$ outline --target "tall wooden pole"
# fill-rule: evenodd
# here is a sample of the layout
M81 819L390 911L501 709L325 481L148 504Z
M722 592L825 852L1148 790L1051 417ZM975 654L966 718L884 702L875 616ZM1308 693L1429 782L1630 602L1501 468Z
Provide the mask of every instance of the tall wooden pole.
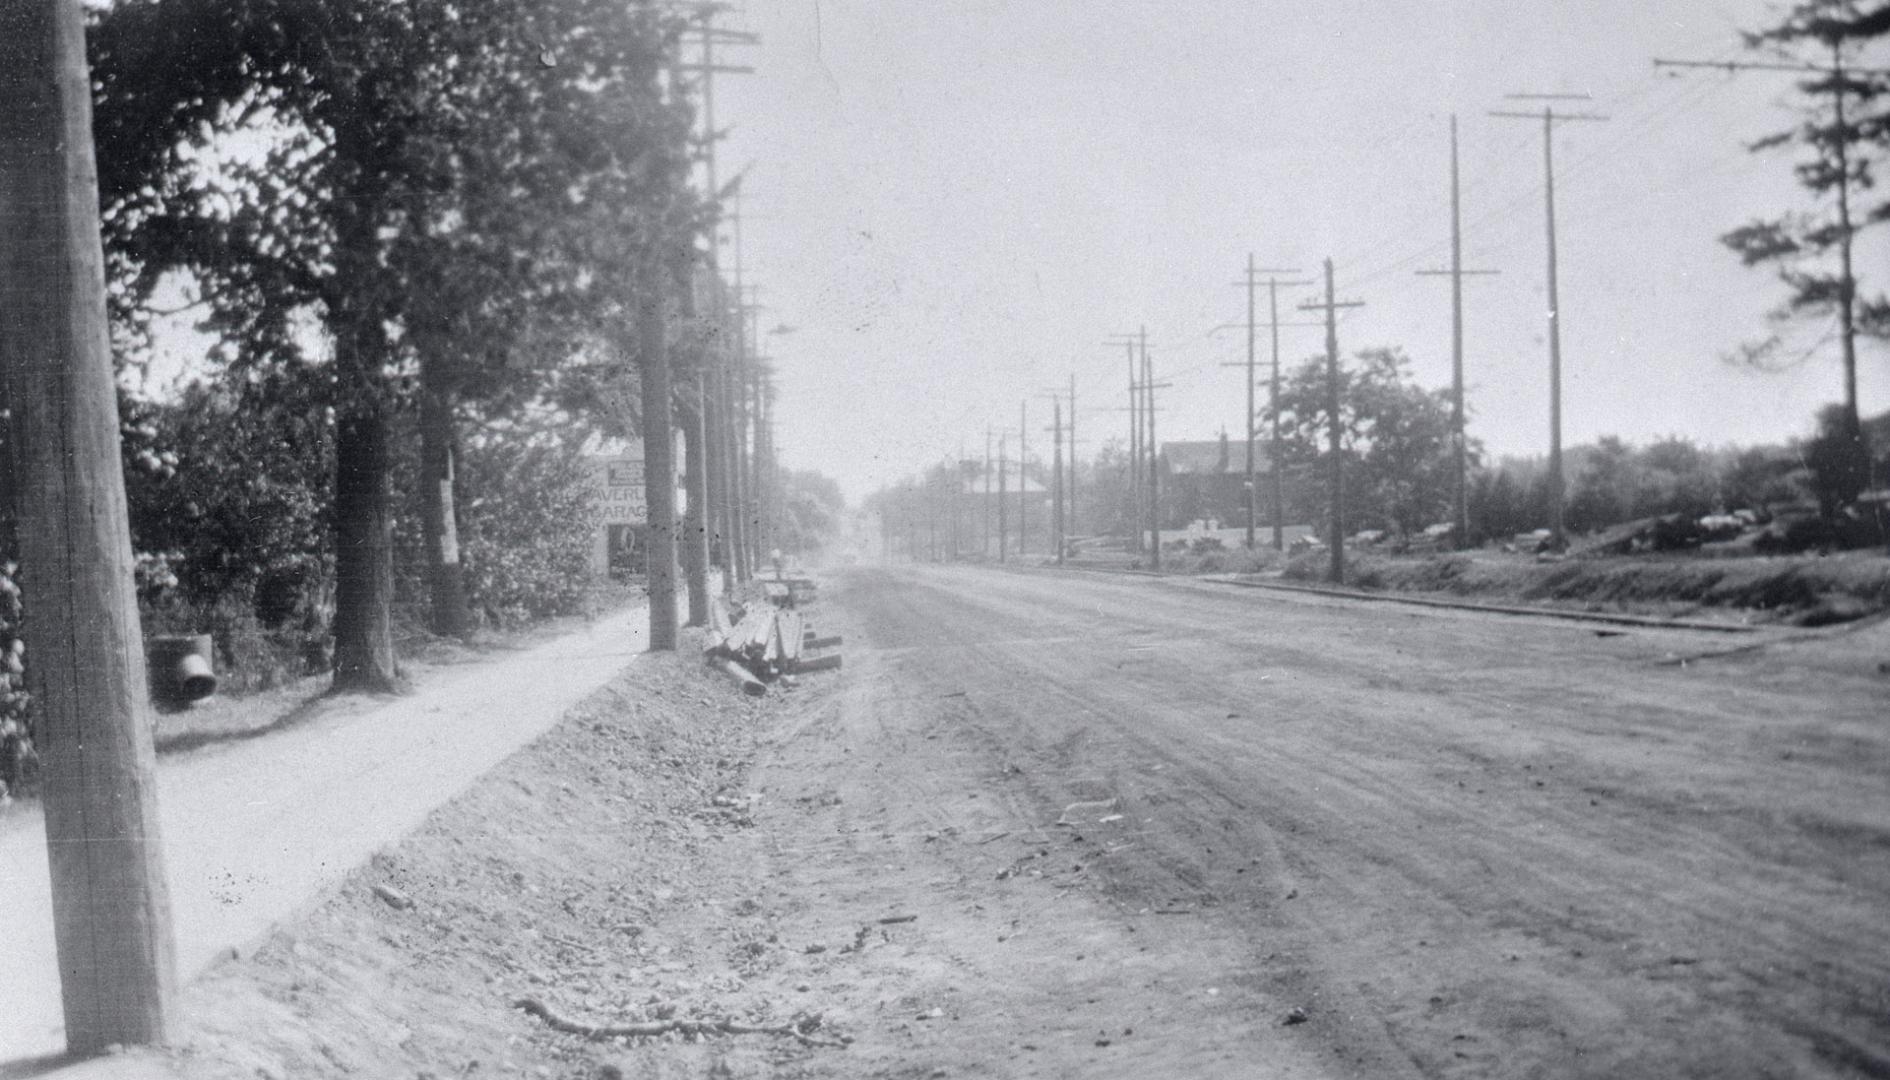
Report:
M980 500L981 539L980 557L988 557L990 553L993 484L992 471L992 430L987 427L984 459L983 464L983 487Z
M700 366L684 377L691 389L676 406L684 437L684 470L685 506L678 539L687 587L688 626L707 626L711 593L709 559L708 475L705 467L707 418L706 381ZM695 323L698 312L698 274L693 247L685 251L676 283L685 323Z
M1553 144L1554 126L1558 121L1585 120L1606 120L1603 116L1584 113L1558 113L1552 104L1545 106L1539 116L1543 126L1545 174L1545 201L1547 244L1548 337L1550 361L1549 525L1556 550L1566 547L1565 514L1565 480L1563 474L1561 376L1560 311L1557 272L1557 237L1554 192ZM1585 95L1551 94L1506 94L1511 99L1585 99ZM1490 115L1518 119L1536 119L1536 113L1495 111Z
M1028 501L1026 465L1027 459L1027 403L1020 403L1020 423L1019 482L1018 553L1020 557L1026 553L1028 524Z
M1559 551L1566 546L1565 519L1565 481L1563 472L1560 325L1554 197L1553 140L1554 113L1551 107L1543 111L1547 240L1548 330L1550 358L1550 431L1549 472L1550 527L1553 545Z
M650 651L673 651L677 644L677 552L672 388L667 341L667 303L664 274L657 268L652 254L650 267L644 271L636 317L641 385L645 496L647 512L646 571Z
M1266 275L1270 309L1269 327L1273 354L1271 400L1276 406L1279 395L1279 328L1276 294L1281 284L1295 285L1310 284L1298 281L1284 282L1274 275L1299 274L1298 270L1256 267L1254 257L1250 252L1244 280L1235 284L1245 290L1247 303L1247 357L1245 363L1222 366L1244 367L1247 381L1246 399L1247 415L1244 489L1247 518L1245 544L1250 549L1256 546L1257 514L1257 444L1258 434L1256 404L1257 328L1257 288L1262 274ZM1283 480L1278 464L1280 453L1280 424L1276 409L1271 455L1274 462L1270 470L1273 490L1273 542L1276 549L1283 550Z
M1061 565L1064 561L1066 519L1064 505L1064 488L1062 408L1059 400L1053 403L1054 450L1053 465L1053 495L1055 511L1053 517L1053 527L1056 564Z
M1320 310L1324 312L1326 328L1327 376L1327 408L1329 423L1330 545L1330 581L1342 584L1345 576L1344 533L1344 486L1342 455L1342 398L1340 388L1339 350L1336 329L1336 313L1339 308L1363 306L1361 301L1338 302L1334 294L1334 267L1329 257L1324 263L1325 301L1301 303L1300 310Z
M1280 415L1281 375L1277 297L1278 281L1269 281L1271 352L1270 398L1272 417L1270 472L1272 483L1272 538L1275 551L1285 552L1284 530L1284 484L1282 419Z
M1000 563L1005 562L1007 558L1008 537L1007 480L1008 465L1006 459L1005 435L1000 435L998 445L998 558Z
M1160 477L1160 443L1155 442L1155 394L1160 388L1155 381L1155 365L1149 361L1149 327L1142 327L1142 408L1149 419L1149 435L1143 441L1143 446L1149 455L1149 569L1160 569L1162 565L1162 481Z
M1457 119L1454 113L1450 119L1451 177L1452 340L1453 444L1456 478L1454 506L1455 545L1461 547L1468 543L1466 418L1464 396L1462 291L1460 189Z
M94 1054L114 1044L160 1044L172 1036L176 979L169 896L164 872L141 632L135 597L106 309L83 23L77 0L8 0L0 17L0 381L11 416L12 475L29 638L28 676L37 703L44 809L67 1045L74 1054Z
M1126 342L1129 370L1130 416L1131 431L1129 468L1130 520L1132 535L1131 551L1140 553L1143 546L1142 485L1142 431L1140 377L1137 368L1135 341L1131 339Z
M1070 445L1067 494L1068 506L1067 530L1073 534L1080 534L1080 527L1077 522L1077 450L1076 407L1076 377L1072 372L1069 383L1069 445Z
M1417 270L1420 276L1449 276L1452 280L1452 432L1455 474L1454 510L1454 544L1459 547L1467 546L1469 533L1468 514L1468 478L1466 416L1464 377L1462 288L1464 276L1496 274L1494 270L1464 270L1461 258L1461 231L1457 120L1454 114L1450 117L1451 265L1449 270Z
M1247 272L1245 284L1247 304L1247 330L1245 454L1245 475L1244 486L1246 515L1245 547L1251 551L1256 545L1257 503L1255 457L1256 425L1255 379L1256 353L1256 298L1255 291L1257 270L1254 255L1250 252L1247 262Z
M1343 583L1345 566L1344 551L1344 513L1341 406L1333 263L1329 257L1324 263L1326 295L1327 404L1329 424L1331 548L1330 579L1335 583Z

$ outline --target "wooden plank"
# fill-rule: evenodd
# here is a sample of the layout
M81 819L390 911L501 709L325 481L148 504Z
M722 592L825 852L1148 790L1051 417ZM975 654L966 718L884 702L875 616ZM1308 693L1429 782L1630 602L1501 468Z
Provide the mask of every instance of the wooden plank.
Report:
M802 653L804 641L803 630L803 618L798 612L784 611L777 614L778 639L781 645L783 663L791 664L799 659Z

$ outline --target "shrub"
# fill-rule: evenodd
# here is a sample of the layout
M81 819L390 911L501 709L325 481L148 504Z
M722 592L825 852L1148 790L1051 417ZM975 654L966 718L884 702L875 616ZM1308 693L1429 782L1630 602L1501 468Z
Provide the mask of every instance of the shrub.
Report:
M24 686L25 642L20 638L21 596L16 580L17 566L13 562L0 563L0 801L33 781L38 760L32 746L31 699Z
M475 608L500 625L582 611L592 577L591 561L596 527L592 503L593 480L588 462L576 451L556 443L525 444L495 441L469 447L463 457L462 479L467 497L463 504L461 541L469 589Z

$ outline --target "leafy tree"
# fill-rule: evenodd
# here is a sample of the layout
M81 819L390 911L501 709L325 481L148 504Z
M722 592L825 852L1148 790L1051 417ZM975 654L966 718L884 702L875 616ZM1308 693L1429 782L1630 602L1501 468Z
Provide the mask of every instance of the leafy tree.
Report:
M1718 462L1689 440L1676 435L1650 443L1640 454L1644 474L1633 511L1637 517L1673 514L1696 518L1724 508Z
M1578 532L1588 532L1630 520L1635 514L1638 490L1642 484L1642 471L1633 448L1618 436L1603 436L1587 455L1565 512L1568 528Z
M539 418L477 429L465 439L460 486L465 495L463 540L471 595L488 620L503 625L526 619L573 613L580 609L590 572L597 526L591 503L595 483L591 464L582 453L583 440L567 425Z
M383 3L379 0L123 0L98 14L93 41L102 193L118 308L136 312L172 270L192 275L239 372L303 359L302 321L317 320L332 358L329 391L334 410L335 684L338 689L386 687L396 679L388 607L392 589L391 416L411 395L413 375L453 371L428 383L447 399L517 361L518 304L562 296L599 319L621 318L633 287L622 266L647 260L658 232L645 208L668 205L678 170L663 151L670 120L655 91L661 38L651 9L593 0ZM541 252L556 252L557 273L541 275ZM565 215L543 213L560 196L571 203Z
M1080 525L1073 531L1079 534L1102 534L1126 536L1136 528L1130 521L1131 488L1129 474L1129 455L1123 439L1116 437L1105 441L1092 462L1078 462L1075 471L1078 489L1077 513Z
M1605 436L1588 450L1567 509L1569 527L1579 531L1590 531L1641 518L1678 514L1695 519L1717 508L1723 500L1718 464L1687 439L1672 436L1638 450L1616 436Z
M1448 392L1424 390L1411 380L1408 358L1396 347L1361 350L1340 372L1341 457L1346 471L1346 519L1363 527L1383 527L1406 535L1447 517L1453 496L1452 415ZM1282 463L1292 481L1289 503L1293 515L1320 522L1329 517L1329 504L1322 493L1330 475L1326 359L1313 357L1294 369L1284 383L1277 407L1282 425ZM1474 443L1470 449L1473 462L1481 453Z
M810 470L785 470L783 477L783 519L780 545L783 552L806 553L820 550L838 534L841 514L845 511L845 499L837 483L819 472Z
M1830 405L1820 411L1816 434L1803 446L1804 459L1810 475L1810 487L1824 517L1834 519L1840 508L1854 500L1868 485L1870 464L1865 447L1843 405Z
M1721 472L1720 489L1726 509L1752 509L1763 511L1772 506L1801 501L1807 488L1808 473L1802 456L1786 447L1753 447L1731 453Z
M1473 542L1507 538L1536 527L1525 506L1526 485L1518 480L1509 468L1499 468L1492 470L1482 470L1473 475L1467 499Z

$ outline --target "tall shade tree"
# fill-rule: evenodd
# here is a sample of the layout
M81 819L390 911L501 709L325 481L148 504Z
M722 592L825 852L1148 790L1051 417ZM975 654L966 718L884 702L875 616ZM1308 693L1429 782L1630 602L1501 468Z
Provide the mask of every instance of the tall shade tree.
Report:
M1340 372L1339 397L1342 458L1346 474L1345 511L1347 521L1372 522L1406 535L1447 519L1455 482L1451 403L1448 392L1423 389L1412 382L1409 359L1397 348L1362 349ZM1299 513L1315 519L1326 510L1313 478L1328 475L1330 450L1326 447L1329 408L1324 357L1312 357L1290 373L1277 403L1268 406L1268 418L1278 409L1283 437L1281 467L1302 480L1294 499ZM1473 440L1468 451L1473 464L1481 457L1480 448Z
M434 553L444 555L452 508L439 466L450 459L452 404L464 395L519 396L526 312L600 321L623 317L638 265L656 248L674 203L673 118L658 92L662 34L652 7L595 0L416 0L392 5L381 0L122 0L99 13L93 39L103 196L120 309L148 308L152 292L171 270L191 275L237 369L281 363L306 348L299 323L316 320L332 354L330 388L334 413L335 689L386 689L397 681L389 614L392 586L391 414L410 398L416 373L425 379L432 479L444 502L431 511Z
M1883 293L1863 294L1853 259L1854 238L1862 229L1890 221L1890 201L1866 199L1875 182L1874 168L1890 141L1890 116L1883 104L1890 82L1880 62L1872 68L1861 62L1862 45L1890 32L1890 4L1840 0L1800 0L1785 10L1773 26L1745 35L1748 46L1769 58L1812 68L1798 85L1806 100L1800 125L1759 139L1749 147L1757 152L1793 144L1806 152L1794 168L1798 180L1819 202L1818 209L1749 222L1720 238L1750 266L1773 266L1788 290L1786 303L1773 315L1778 321L1804 317L1836 320L1844 375L1843 423L1852 446L1842 470L1858 474L1848 483L1860 490L1868 480L1869 459L1857 401L1857 338L1890 339L1890 302ZM1777 335L1743 353L1746 357L1764 365L1779 345Z

